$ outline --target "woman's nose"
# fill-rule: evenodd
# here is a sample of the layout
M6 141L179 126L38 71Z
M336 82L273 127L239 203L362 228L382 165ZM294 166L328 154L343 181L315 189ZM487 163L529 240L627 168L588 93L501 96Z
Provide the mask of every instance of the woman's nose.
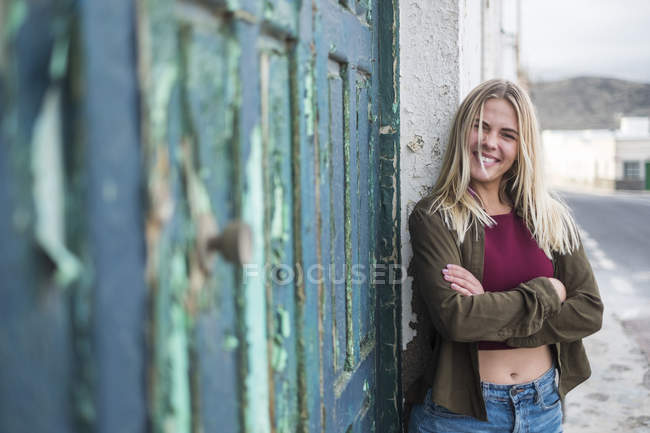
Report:
M489 133L484 133L483 137L482 146L491 148L495 148L497 143L497 139L496 135Z

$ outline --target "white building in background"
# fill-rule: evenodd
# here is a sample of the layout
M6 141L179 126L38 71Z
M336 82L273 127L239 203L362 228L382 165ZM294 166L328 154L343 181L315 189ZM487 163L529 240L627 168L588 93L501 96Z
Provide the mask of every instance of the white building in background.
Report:
M650 189L650 120L646 117L622 117L619 130L544 130L542 136L546 157L546 169L554 186L582 186L591 188L637 190Z
M628 117L621 120L621 128L616 136L616 152L615 156L616 166L616 189L641 189L650 190L650 122L648 117Z

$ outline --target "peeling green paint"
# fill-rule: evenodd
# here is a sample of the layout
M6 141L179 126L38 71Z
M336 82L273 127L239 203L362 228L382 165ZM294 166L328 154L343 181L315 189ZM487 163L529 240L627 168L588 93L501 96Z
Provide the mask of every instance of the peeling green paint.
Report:
M162 433L190 432L191 426L191 398L190 394L188 349L186 316L182 304L183 295L189 284L184 250L176 249L169 258L169 290L167 302L159 303L160 308L167 304L168 311L158 311L158 324L160 331L159 350L162 351L158 365L166 367L159 372L162 380L159 397L159 419Z
M266 19L273 19L274 6L273 2L269 0L265 0L264 3L264 10L263 14Z
M82 269L81 261L66 247L65 208L65 197L64 176L61 133L60 93L59 89L51 88L47 92L34 125L31 148L34 202L36 215L35 228L36 239L41 247L56 265L55 281L62 287L66 287L80 276Z
M312 61L306 63L307 66L305 72L304 78L305 84L304 83L305 89L303 103L305 117L306 135L309 137L313 136L314 132L314 106L315 102L314 97L314 83L313 77L314 71Z
M29 13L29 6L25 0L10 0L7 14L4 23L4 36L5 40L11 40L23 25L26 20Z
M156 73L156 83L152 87L150 108L151 112L151 132L154 143L163 143L167 132L167 120L170 96L178 77L178 71L175 63L169 63L158 65Z
M67 68L68 62L69 36L66 28L62 28L56 38L50 60L49 71L50 78L54 80L58 80L64 77Z
M284 193L283 188L280 182L281 180L275 177L275 185L273 191L273 213L271 221L271 237L281 241L287 238L285 231L286 229L284 214Z
M398 0L391 0L381 3L377 18L383 31L379 33L379 85L382 90L379 102L379 117L383 127L387 127L389 134L379 134L377 143L378 153L378 193L377 202L378 241L377 262L386 265L401 263L400 250L400 242L399 129L399 7ZM400 418L402 395L400 382L399 359L401 315L401 293L399 285L389 283L377 285L377 334L382 341L378 348L378 367L383 374L377 376L376 397L377 425L386 426L385 432L401 432Z
M191 133L182 128L183 134L191 137L191 145L197 156L196 167L185 173L186 178L185 189L172 198L177 201L172 209L174 224L182 225L182 233L172 242L177 252L184 257L186 286L180 294L173 290L174 313L170 307L166 310L170 316L174 315L174 326L185 323L185 334L180 333L180 326L172 333L159 333L158 341L176 351L185 345L187 368L192 369L192 357L187 357L188 347L193 344L191 331L194 317L181 302L187 299L187 287L191 284L192 262L191 255L194 233L193 219L184 214L189 211L193 214L210 211L210 200L214 203L214 212L218 213L223 202L214 199L213 182L221 179L223 168L210 162L209 158L201 160L207 152L206 147L201 140L210 141L210 134L202 139L199 135L214 126L218 130L213 152L233 167L232 212L224 220L238 217L252 226L254 244L254 257L252 262L260 266L267 264L277 264L293 258L291 248L296 252L301 251L301 240L296 238L301 224L297 223L292 211L298 213L302 211L300 200L316 201L316 215L312 216L318 220L320 206L327 207L327 203L320 203L318 196L313 197L313 188L301 192L298 186L303 168L302 164L312 164L314 160L296 162L296 149L311 146L309 137L314 137L315 148L315 181L325 185L330 181L332 170L342 170L339 162L332 167L330 161L331 153L324 142L319 147L319 140L327 140L327 134L318 135L318 106L327 104L318 98L327 98L327 89L317 89L315 63L309 62L303 72L295 60L303 61L299 54L286 63L292 69L289 92L295 92L298 87L303 94L292 94L289 120L270 97L270 128L258 125L250 131L251 113L259 113L259 106L255 112L260 94L259 89L242 91L238 81L243 69L248 67L250 45L242 43L238 35L223 37L232 46L219 52L221 62L228 62L228 68L213 71L215 76L236 77L221 91L214 95L209 91L213 88L205 85L206 78L201 74L195 75L190 86L193 93L205 90L205 101L216 100L228 101L231 109L224 110L225 121L220 117L218 122L209 126L194 125L194 114L183 112L184 121L197 130ZM223 329L237 329L237 335L224 334L218 349L228 351L236 350L240 354L242 422L241 432L274 432L283 433L296 430L296 417L300 417L300 426L306 430L313 425L312 420L324 430L332 429L330 408L318 411L322 402L318 401L312 406L313 394L330 392L330 384L323 384L323 379L301 378L298 372L298 391L288 377L295 373L292 343L300 346L297 351L319 350L317 343L302 340L300 326L319 326L315 323L306 325L301 322L312 320L301 316L305 301L312 302L311 294L304 294L304 286L296 286L294 295L296 304L283 303L292 296L290 288L287 296L278 290L284 289L264 280L262 271L259 278L243 278L240 271L239 276L244 282L240 287L237 282L235 315L240 314L233 328ZM206 50L188 47L185 60L187 72L183 69L176 70L178 61L174 55L160 56L158 51L154 50L150 53L155 60L156 67L149 97L151 119L148 126L152 128L156 143L165 151L170 145L171 157L169 164L171 172L166 181L179 175L178 171L181 153L177 152L176 143L168 137L168 123L173 122L170 104L175 104L177 90L181 92L185 91L185 74L201 62L193 63L198 57L210 64L211 58ZM204 16L202 7L194 4L176 7L168 0L140 0L149 3L152 10L168 9L183 14L183 21L197 18L206 34L216 28L221 32L223 23L242 23L253 28L271 31L273 37L286 30L280 25L282 21L278 16L284 3L297 8L296 2L264 0L256 3L252 10L242 11L236 10L235 6L238 2L231 0L217 2L217 13L208 17ZM354 167L354 157L350 154L350 117L349 104L344 111L345 121L344 153L346 158L344 221L336 220L338 230L343 230L346 268L345 279L345 323L339 324L339 337L345 332L347 346L334 344L334 350L346 350L345 369L352 369L353 354L358 350L361 355L369 353L375 346L367 344L361 348L354 346L353 333L360 327L352 309L354 303L349 266L357 253L351 251L355 241L351 238L352 224L356 224L351 215L350 199L367 191L359 191L359 184L350 185L350 172ZM397 162L391 155L387 158L376 137L379 95L369 94L368 111L369 133L371 160L369 170L371 215L368 230L373 233L377 230L392 230L374 222L382 213L379 202L385 199L381 189L376 193L371 187L379 183L375 172L380 164L389 164L394 169ZM320 20L315 18L313 40L319 51L318 56L327 57L326 50L337 51L336 46L323 38ZM285 84L283 75L271 72L270 95L282 98ZM367 5L366 16L369 22L372 15L372 2L364 0L359 3L347 2L353 13L361 14L360 4ZM150 254L161 253L159 267L165 266L170 255L169 245L160 245ZM381 244L374 237L369 241L371 250L358 253L368 257L368 261L375 262L375 244ZM284 143L284 132L273 126L286 121L291 122L289 143ZM177 36L177 28L159 28L150 36L165 38L165 33ZM363 392L374 393L375 382L369 378L363 382ZM310 42L300 35L295 46L308 52L306 44ZM342 198L342 191L337 190L329 197L340 205ZM191 384L188 388L188 405L196 404ZM314 3L313 18L322 13L316 10L321 6L320 0ZM331 338L330 330L317 329L323 338ZM274 42L273 57L285 48ZM285 169L288 159L292 163L289 175L278 171ZM318 294L325 305L324 297L329 295L320 286ZM189 423L195 430L202 427L199 421L193 420ZM320 122L327 123L327 111L322 111ZM155 363L155 367L161 369L167 366L164 361ZM184 360L172 357L175 366L181 365ZM244 72L259 77L259 69ZM295 400L300 402L300 414L296 414ZM314 224L314 231L320 231L321 220ZM194 33L194 23L183 22ZM374 405L367 409L369 415L378 409ZM347 47L341 46L337 50L347 55ZM232 13L222 14L225 3ZM184 400L180 399L175 405L184 407ZM316 246L308 240L306 244L308 249ZM374 51L368 58L380 58ZM327 72L325 67L320 76L320 81ZM346 93L343 97L347 104L350 96ZM312 355L303 354L303 362ZM239 130L240 125L246 125L247 130ZM305 368L298 359L298 369ZM391 200L392 212L397 203ZM165 274L161 269L159 274L160 280ZM359 431L356 424L350 431ZM160 290L155 296L165 296ZM178 383L182 380L177 376L174 383ZM373 69L369 78L378 72ZM269 409L273 414L273 418L268 417ZM316 413L307 413L315 407ZM382 172L380 182L387 172ZM239 56L243 48L245 56ZM217 280L217 285L226 283ZM242 86L251 84L247 80ZM171 418L176 422L178 415ZM189 44L197 42L193 38ZM300 117L300 109L305 110ZM304 225L312 223L305 220ZM389 237L391 243L395 237ZM372 23L373 32L376 25Z
M142 118L149 206L146 224L147 236L147 278L152 287L152 360L149 366L152 398L151 429L154 433L198 433L209 428L215 417L209 410L218 398L212 391L231 392L232 398L221 404L231 412L219 422L224 431L258 431L242 427L249 398L243 375L259 368L248 366L249 341L243 312L248 304L246 289L240 285L239 269L217 255L210 269L204 269L199 258L196 239L199 219L214 217L220 230L239 216L240 199L239 144L238 118L240 114L241 90L238 81L241 47L231 25L237 16L221 16L223 5L218 4L216 14L195 4L179 3L173 0L138 0L138 18L140 74L143 91ZM204 335L206 325L222 330L219 335ZM205 374L215 375L218 381L201 382ZM223 389L220 375L228 375L228 390ZM237 1L226 1L230 5L238 5Z
M244 280L243 285L244 317L245 335L247 346L246 354L247 373L244 379L245 404L244 419L246 431L264 433L269 433L271 429L269 418L260 414L267 413L269 406L269 390L266 330L266 300L264 276L264 272L259 272L256 277L249 277ZM250 225L253 239L253 253L252 262L261 266L265 263L264 250L264 230L263 219L258 216L264 215L264 182L262 170L263 161L262 138L261 128L258 123L250 133L250 153L245 169L246 187L244 191L242 217Z
M353 310L352 306L353 302L352 277L352 245L351 228L352 224L351 205L352 196L351 175L351 155L350 151L351 127L350 117L351 113L350 94L350 84L348 76L348 67L345 67L340 71L343 78L343 137L344 141L343 145L344 171L344 228L345 270L345 310L346 354L344 364L346 370L351 371L354 367L354 343Z
M286 338L291 335L291 323L289 313L283 307L278 307L276 311L276 318L278 325L278 332L280 336Z
M286 367L288 355L285 349L283 348L281 343L274 341L272 348L272 354L271 365L275 371L283 371Z
M232 351L239 347L239 342L238 338L232 335L227 334L224 336L223 345L223 349L227 351Z
M212 215L212 208L209 195L205 186L198 174L193 163L193 145L188 137L184 144L184 152L182 157L187 186L187 197L193 219L196 221L204 214Z
M264 0L263 5L263 18L278 28L282 29L292 35L296 33L296 15L297 9L294 2L289 0Z

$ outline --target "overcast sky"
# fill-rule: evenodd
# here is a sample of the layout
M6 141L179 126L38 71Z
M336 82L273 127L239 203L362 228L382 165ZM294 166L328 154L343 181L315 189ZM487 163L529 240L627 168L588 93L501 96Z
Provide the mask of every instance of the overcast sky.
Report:
M605 76L650 83L650 0L522 0L521 33L521 62L533 80L550 80L580 75Z

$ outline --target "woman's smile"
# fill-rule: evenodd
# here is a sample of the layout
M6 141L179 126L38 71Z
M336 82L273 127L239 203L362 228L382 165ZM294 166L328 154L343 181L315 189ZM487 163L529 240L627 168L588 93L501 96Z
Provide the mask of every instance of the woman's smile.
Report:
M500 162L500 160L493 156L485 153L483 153L483 158L482 156L483 164L486 168L495 165ZM473 152L475 158L480 164L480 159L477 151Z

